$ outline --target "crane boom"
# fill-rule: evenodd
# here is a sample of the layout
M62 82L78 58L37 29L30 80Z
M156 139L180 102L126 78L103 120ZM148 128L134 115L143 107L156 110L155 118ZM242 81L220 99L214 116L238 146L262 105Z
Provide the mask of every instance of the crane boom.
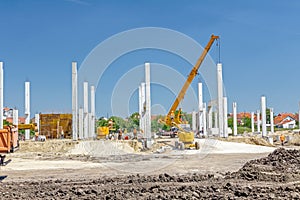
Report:
M201 55L194 66L189 75L180 92L174 102L165 119L165 123L168 125L171 125L172 123L171 116L175 114L174 113L176 110L179 104L182 100L183 99L186 92L191 83L197 74L200 67L207 54L215 40L220 38L218 37L220 36L211 35L210 41L208 43L203 51Z

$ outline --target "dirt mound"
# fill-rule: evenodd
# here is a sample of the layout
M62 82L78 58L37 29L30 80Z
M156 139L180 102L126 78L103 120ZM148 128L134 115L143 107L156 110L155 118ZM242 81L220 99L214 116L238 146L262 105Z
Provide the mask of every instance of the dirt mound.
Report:
M273 147L273 145L269 143L269 142L264 139L260 137L255 136L241 137L233 137L231 136L227 138L219 138L219 140L224 141L232 142L243 143L257 145L264 146Z
M34 152L53 153L63 153L67 152L75 146L78 142L70 140L64 139L66 140L48 140L44 142L32 141L21 141L20 144L20 148L18 152L23 153Z
M58 179L43 181L33 181L2 183L0 186L0 191L2 191L2 199L283 199L299 199L300 185L285 185L271 184L267 185L255 184L251 185L245 184L243 180L239 182L227 181L221 178L217 178L212 175L201 175L197 174L179 175L170 175L166 173L164 174L147 176L145 175L135 175L112 177L101 177L89 179L83 178L79 180L62 179Z
M288 150L281 148L279 148L264 158L248 161L242 168L236 172L230 173L227 176L227 178L236 178L243 179L251 181L255 180L264 181L272 181L279 182L296 181L300 180L300 150Z

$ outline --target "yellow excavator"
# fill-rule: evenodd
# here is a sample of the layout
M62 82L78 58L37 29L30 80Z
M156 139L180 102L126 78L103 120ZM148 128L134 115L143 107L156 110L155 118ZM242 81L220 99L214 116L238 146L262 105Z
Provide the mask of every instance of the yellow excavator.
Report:
M194 133L191 131L186 130L183 123L182 124L181 115L181 109L179 109L176 113L176 110L180 102L182 101L187 90L193 80L198 73L198 70L215 40L219 39L219 36L211 35L211 37L208 43L190 73L180 92L174 102L168 113L165 118L162 122L171 127L175 127L178 131L177 130L177 135L179 139L179 143L176 140L175 147L181 149L185 149L192 148L199 149L200 147L198 142L194 142Z

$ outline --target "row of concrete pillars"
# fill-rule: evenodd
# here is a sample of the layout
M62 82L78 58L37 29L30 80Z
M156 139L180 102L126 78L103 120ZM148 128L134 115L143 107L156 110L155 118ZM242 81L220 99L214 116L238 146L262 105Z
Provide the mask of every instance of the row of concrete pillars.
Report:
M95 89L94 85L90 86L90 110L89 107L89 89L88 82L84 82L83 85L83 109L82 107L78 108L78 85L77 66L77 62L72 62L72 118L73 116L72 123L72 128L73 132L72 136L73 140L84 139L90 139L95 137L95 102Z
M218 94L217 99L209 102L208 107L203 101L203 88L202 83L198 83L198 112L194 111L192 115L192 120L193 124L192 127L193 131L203 134L203 136L213 135L217 135L221 137L228 137L228 111L227 98L223 94L224 88L223 90L222 63L217 63L217 86ZM266 110L266 97L262 95L261 100L261 109L257 111L257 132L261 132L263 137L267 136ZM233 128L232 132L235 137L237 134L237 103L233 102L232 106L233 118ZM274 122L273 120L274 112L272 107L270 110L270 127L272 134L274 131ZM251 124L252 132L255 132L254 127L255 122L254 115L254 111L251 114ZM262 130L259 128L262 127Z

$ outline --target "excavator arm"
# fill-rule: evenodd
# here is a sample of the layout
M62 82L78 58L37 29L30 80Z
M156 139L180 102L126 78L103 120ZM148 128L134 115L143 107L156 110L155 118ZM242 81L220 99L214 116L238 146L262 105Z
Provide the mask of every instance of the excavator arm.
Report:
M206 56L212 45L216 39L219 39L219 36L211 35L210 41L208 43L203 51L201 55L194 66L189 75L180 92L175 100L166 117L165 118L164 123L168 125L172 126L174 122L178 124L180 123L179 120L180 120L178 116L174 116L175 114L175 112L179 104L182 100L188 88L195 77L198 73L198 69L199 69L202 63ZM180 110L179 113L180 115Z

